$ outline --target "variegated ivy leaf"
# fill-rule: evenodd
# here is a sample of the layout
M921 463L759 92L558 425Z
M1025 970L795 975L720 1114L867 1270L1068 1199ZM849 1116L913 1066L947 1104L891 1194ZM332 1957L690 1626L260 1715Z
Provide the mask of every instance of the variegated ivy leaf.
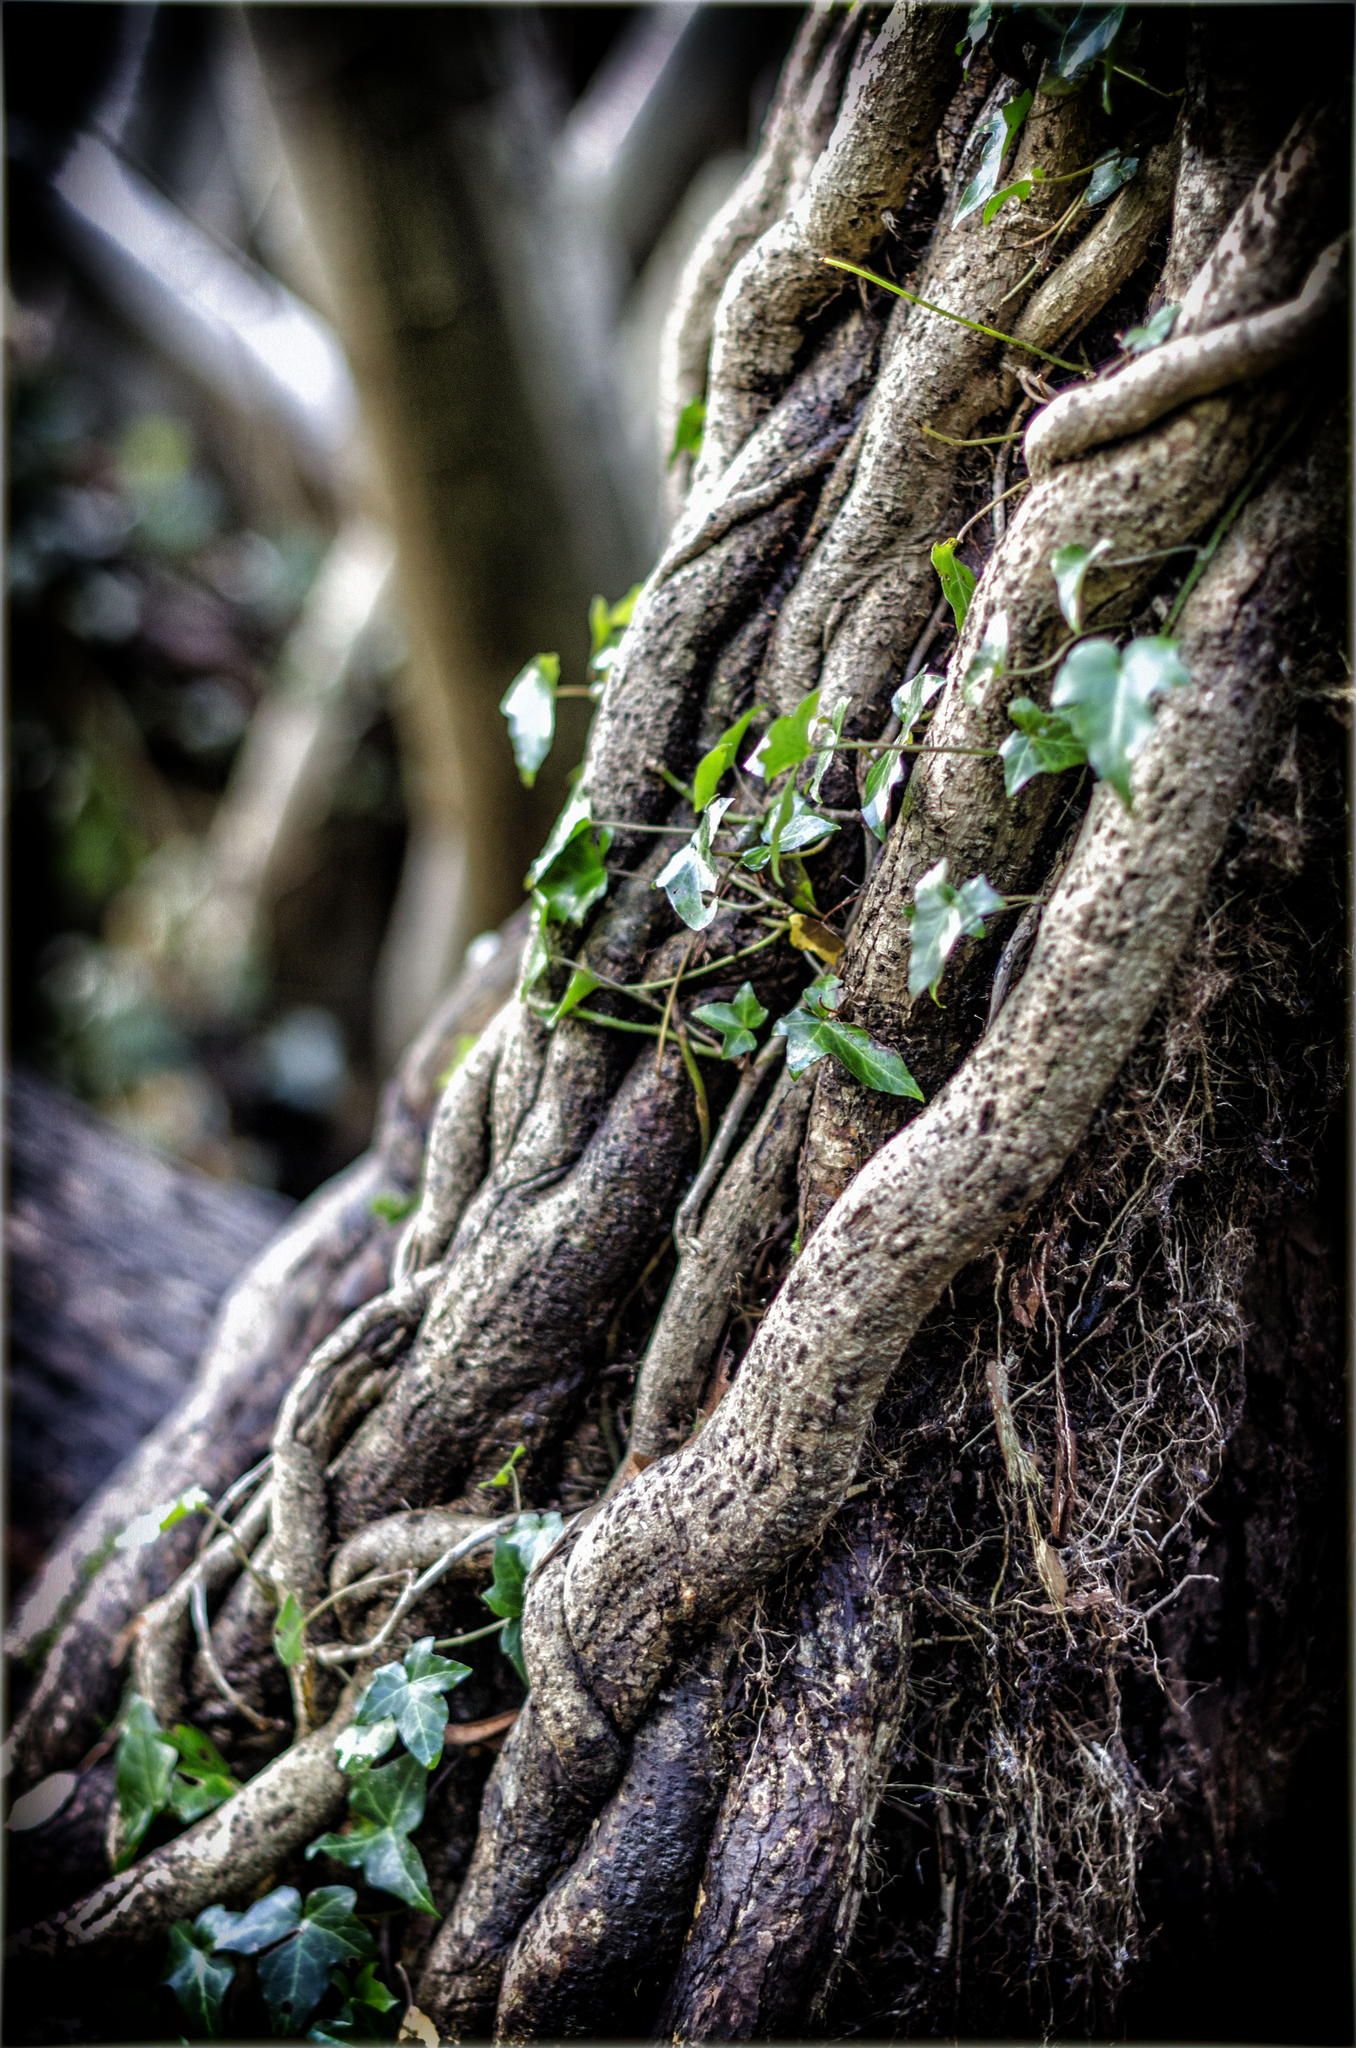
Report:
M697 931L704 930L716 916L718 875L713 863L712 840L733 800L713 799L702 815L697 829L686 843L678 849L657 877L653 886L664 890L676 914L688 928Z
M392 1719L406 1749L428 1769L441 1757L444 1731L449 1717L445 1694L470 1675L470 1667L435 1653L432 1635L413 1645L401 1660L381 1667L373 1676L357 1703L354 1718L357 1726L376 1725Z
M905 911L911 925L911 951L908 983L909 993L916 996L930 989L934 994L947 961L962 937L985 936L985 918L1005 908L1006 901L980 874L956 888L948 879L948 861L943 857L916 885L913 904Z
M1032 93L1026 90L1005 102L992 113L987 126L979 164L974 175L963 191L952 225L959 225L989 200L999 185L1004 157L1021 126L1032 103Z
M1061 613L1073 633L1082 632L1082 596L1084 580L1092 563L1110 550L1111 542L1103 536L1090 548L1077 543L1066 544L1055 549L1050 558L1050 566L1056 585Z
M1009 649L1010 633L1008 616L1005 611L998 611L988 622L979 646L967 664L961 684L962 694L966 703L975 704L977 691L986 684L1000 678L1005 672Z
M810 732L818 712L820 692L815 690L806 695L792 712L774 720L756 747L743 764L747 773L770 782L787 770L799 766L814 750Z
M549 754L555 733L556 693L560 677L560 659L557 653L536 654L517 675L501 700L499 708L508 725L509 735L520 779L525 787L532 787L539 769Z

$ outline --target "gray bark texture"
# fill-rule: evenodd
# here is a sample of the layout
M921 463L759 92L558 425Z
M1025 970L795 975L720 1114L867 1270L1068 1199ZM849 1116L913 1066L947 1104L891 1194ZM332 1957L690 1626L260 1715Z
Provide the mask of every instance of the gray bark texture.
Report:
M705 395L702 451L674 472L674 523L610 669L577 787L609 837L607 893L512 982L455 996L401 1073L371 1155L296 1217L230 1301L189 1403L79 1525L15 1629L38 1674L11 1743L18 1776L109 1771L93 1740L128 1671L160 1715L209 1729L247 1782L236 1798L110 1878L73 1813L26 1955L25 2026L124 1951L149 1984L169 1924L307 1876L296 1852L344 1815L333 1747L371 1670L418 1639L474 1629L510 1452L525 1504L566 1518L526 1583L526 1698L491 1645L472 1648L421 1832L439 1918L394 1915L382 1937L442 2039L879 2037L1274 2030L1344 2024L1336 1906L1300 2012L1267 2001L1239 1964L1311 1853L1340 1897L1344 1856L1336 1822L1302 1850L1304 1812L1341 1761L1339 1232L1326 1207L1338 1165L1341 1056L1345 243L1348 24L1305 14L1326 64L1295 63L1229 13L1143 10L1107 72L1059 92L1012 12L962 66L966 11L909 4L807 15L750 169L691 260L666 346L665 420ZM789 714L815 689L829 845L804 866L738 867L721 842L715 920L682 927L654 879L694 825L690 778L732 719ZM1171 640L1187 678L1145 712L1125 794L1083 769L1004 786L1012 698L1045 708L1075 638ZM924 1099L872 1090L830 1056L795 1077L771 1049L717 1060L693 1009L750 984L776 1019L829 958L842 982L837 1017L906 1059ZM941 861L1019 901L953 950L936 1000L909 988L915 892ZM220 1491L262 1459L227 1539L180 1534L92 1571L107 1533L176 1480ZM925 665L938 679L879 845L857 815L870 751L900 737L892 698ZM1028 82L1036 89L1004 175L1030 181L1025 199L955 219L995 118ZM286 1672L271 1646L276 1604L289 1594L317 1616L306 1661ZM979 579L954 631L930 553L952 536ZM1081 203L1089 170L1113 146L1137 166L1106 205ZM370 1214L376 1186L417 1191L399 1237ZM1091 550L1074 626L1051 557ZM1141 353L1120 337L1171 301L1172 334ZM594 977L586 1003L552 1020L577 965ZM735 763L736 819L768 793ZM1260 53L1272 64L1264 104L1246 83ZM899 297L825 259L898 281Z

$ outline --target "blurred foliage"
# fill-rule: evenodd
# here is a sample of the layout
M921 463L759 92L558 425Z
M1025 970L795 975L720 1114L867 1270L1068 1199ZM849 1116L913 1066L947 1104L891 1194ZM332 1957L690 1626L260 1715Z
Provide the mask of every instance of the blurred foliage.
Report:
M402 849L403 821L391 733L375 714L337 790L314 885L283 906L271 960L219 943L206 835L241 744L329 540L317 520L263 518L242 504L168 378L146 406L146 376L96 376L88 329L73 351L40 313L21 308L10 351L11 897L12 1051L148 1139L223 1175L254 1177L302 1194L360 1145L373 1091L364 1000ZM340 870L367 878L348 891L325 880L332 840L357 856Z

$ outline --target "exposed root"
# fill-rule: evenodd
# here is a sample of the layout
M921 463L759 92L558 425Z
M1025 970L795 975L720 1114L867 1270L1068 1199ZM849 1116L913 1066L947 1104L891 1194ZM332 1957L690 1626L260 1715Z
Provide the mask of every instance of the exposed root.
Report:
M1171 411L1234 384L1263 378L1316 344L1342 313L1345 303L1343 277L1347 252L1345 239L1323 251L1297 299L1179 341L1168 342L1122 370L1086 389L1066 392L1037 414L1025 436L1025 457L1034 476L1099 445L1137 433Z

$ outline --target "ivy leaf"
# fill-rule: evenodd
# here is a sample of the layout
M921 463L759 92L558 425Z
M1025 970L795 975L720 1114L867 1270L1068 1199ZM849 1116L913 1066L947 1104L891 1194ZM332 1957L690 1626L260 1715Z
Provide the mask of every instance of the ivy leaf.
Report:
M636 583L621 599L611 604L599 595L591 600L589 615L591 646L590 671L599 678L610 668L622 635L631 621L642 585Z
M223 2000L234 1978L235 1965L216 1958L211 1935L184 1921L175 1921L169 1931L168 1970L162 1982L173 1990L189 2026L196 2032L214 2036L218 2033Z
M395 1996L377 1976L375 1964L369 1961L365 1963L354 1984L352 1994L353 2001L370 2007L379 2014L392 2010L399 2002Z
M521 1619L524 1605L526 1581L534 1566L563 1534L563 1519L554 1510L545 1514L520 1514L512 1528L499 1538L494 1549L492 1588L481 1596L487 1606L507 1623L500 1636L500 1646L525 1684L530 1683L522 1653Z
M675 853L656 878L653 886L664 890L676 914L689 929L701 931L710 924L717 912L716 892L718 877L712 861L711 841L733 799L715 799L709 803L694 834Z
M701 396L689 401L681 410L676 423L673 442L668 458L669 467L684 453L695 456L701 451L706 413L706 400Z
M825 1056L831 1056L860 1082L878 1091L923 1100L921 1091L899 1055L870 1037L863 1029L844 1022L834 1014L842 995L839 977L830 973L817 977L803 993L800 1004L774 1025L774 1033L787 1039L787 1069L797 1078Z
M1133 640L1122 655L1110 640L1087 640L1075 647L1060 668L1052 692L1052 705L1063 713L1097 775L1110 784L1128 810L1131 806L1130 765L1153 729L1152 703L1164 690L1184 685L1189 679L1173 641L1160 635Z
M852 1076L875 1091L923 1100L922 1092L899 1055L872 1038L866 1031L832 1016L823 1016L799 1007L777 1022L773 1031L787 1040L787 1066L793 1076L801 1075L826 1055L831 1056Z
M510 1485L513 1473L516 1467L526 1454L526 1445L520 1442L514 1448L509 1457L486 1483L494 1488L506 1488Z
M553 1029L600 985L599 977L587 968L577 967L573 971L560 1000L544 1019L548 1027Z
M988 622L980 644L968 663L960 686L965 702L973 706L979 689L1000 679L1005 672L1009 649L1010 630L1007 612L999 611Z
M406 1219L419 1204L415 1194L382 1193L370 1199L369 1212L383 1222L397 1223Z
M1012 797L1034 777L1043 773L1059 773L1071 767L1084 765L1087 757L1083 746L1064 717L1044 709L1023 695L1010 701L1007 712L1018 730L1007 737L1000 748L1007 796Z
M1035 184L1040 181L1040 173L1034 170L1030 175L1017 179L1000 188L985 202L982 215L982 225L988 226L1008 201L1025 202L1030 196Z
M818 718L811 733L820 749L816 754L808 792L811 801L818 803L824 778L833 759L836 746L841 739L849 705L847 699L837 702L829 719Z
M536 654L519 673L502 698L499 708L506 721L520 779L525 787L533 787L537 772L550 752L555 733L556 693L560 678L560 659L558 653Z
M872 763L865 780L861 813L864 821L875 837L883 843L887 834L892 795L904 776L904 756L891 748Z
M963 630L971 599L977 579L967 565L957 559L955 553L957 543L954 538L935 544L931 550L931 562L938 575L944 596L952 611L958 633Z
M1103 204L1133 178L1139 167L1139 157L1108 151L1096 164L1083 198L1084 206L1090 210Z
M911 923L911 951L908 986L911 997L930 990L934 995L945 964L961 938L985 936L984 918L1006 908L1006 900L979 874L957 888L948 881L948 861L943 857L916 885L913 904L905 911Z
M119 1871L130 1865L154 1819L168 1808L179 1753L165 1737L148 1701L134 1692L127 1699L116 1755L115 1790L120 1816L122 1846L115 1865Z
M914 728L924 710L945 686L946 677L939 672L921 671L894 692L891 702L892 709L900 724L900 742L906 744L912 741Z
M767 1020L768 1012L759 1001L750 983L746 980L731 1001L707 1003L696 1007L692 1014L695 1020L708 1026L719 1033L722 1039L721 1057L728 1060L735 1059L756 1048L756 1030Z
M349 1866L361 1868L367 1883L436 1918L436 1911L423 1862L409 1836L423 1818L427 1781L425 1769L413 1755L404 1755L393 1762L358 1774L350 1794L350 1809L355 1823L347 1834L326 1834L308 1846L306 1856L326 1855Z
M395 1720L382 1720L362 1727L352 1726L342 1731L335 1739L335 1756L340 1769L347 1774L356 1773L388 1753L398 1737Z
M1110 549L1110 541L1102 537L1090 548L1074 543L1055 548L1050 558L1050 567L1055 580L1061 613L1074 634L1082 631L1082 590L1085 577L1091 564Z
M506 1619L518 1619L523 1611L526 1581L533 1567L555 1543L563 1532L563 1520L556 1511L544 1513L525 1513L518 1516L512 1527L497 1539L493 1557L492 1586L481 1597L494 1614Z
M698 764L692 783L694 808L699 814L706 809L724 775L734 763L740 743L754 718L763 715L763 708L756 705L727 728Z
M301 1895L295 1888L283 1885L255 1902L243 1912L233 1912L224 1907L210 1907L198 1916L197 1927L211 1935L216 1948L239 1954L255 1954L281 1940L296 1928L301 1918Z
M1094 68L1100 63L1104 71L1103 101L1108 111L1109 70L1113 47L1123 27L1126 10L1124 5L1091 5L1079 7L1068 21L1056 55L1041 80L1041 91L1054 95L1066 95L1080 90Z
M799 766L814 750L809 734L818 712L820 692L816 689L805 696L792 712L774 720L753 752L744 763L746 771L757 777L771 781L787 770Z
M998 187L1004 156L1021 126L1032 103L1032 94L1028 89L1001 105L990 118L978 168L963 192L952 223L957 226L987 202Z
M167 1738L176 1751L179 1761L170 1796L171 1809L177 1818L187 1824L214 1810L240 1789L224 1758L210 1738L186 1724L177 1724L169 1733Z
M133 1519L115 1538L114 1547L116 1551L128 1551L144 1547L188 1516L202 1511L210 1505L210 1497L201 1486L192 1486L174 1498L154 1507Z
M956 53L963 58L963 69L967 72L976 50L988 33L993 11L994 0L977 0L969 9L965 36L955 45Z
M278 2031L299 2031L329 1988L331 1971L338 1965L372 1958L376 1946L371 1933L355 1915L356 1894L349 1886L320 1887L308 1897L291 1937L262 1957L258 1966L259 1984Z
M277 1612L273 1633L273 1645L278 1658L289 1669L303 1663L306 1653L304 1615L295 1595L288 1591Z
M793 783L788 782L780 799L763 825L761 837L768 847L774 876L780 881L779 861L782 856L803 851L832 835L839 829L837 823L816 813L797 792Z
M533 894L543 902L547 923L579 923L607 891L609 878L603 858L613 835L604 827L596 832L585 830L572 837L540 878Z
M1118 337L1123 349L1131 355L1142 355L1159 346L1170 338L1180 311L1179 303L1171 302L1160 307L1145 324L1130 327Z
M354 1718L357 1725L370 1725L393 1719L406 1749L430 1770L441 1756L448 1711L445 1694L471 1674L469 1666L434 1653L432 1635L415 1644L400 1661L380 1667L360 1696Z

